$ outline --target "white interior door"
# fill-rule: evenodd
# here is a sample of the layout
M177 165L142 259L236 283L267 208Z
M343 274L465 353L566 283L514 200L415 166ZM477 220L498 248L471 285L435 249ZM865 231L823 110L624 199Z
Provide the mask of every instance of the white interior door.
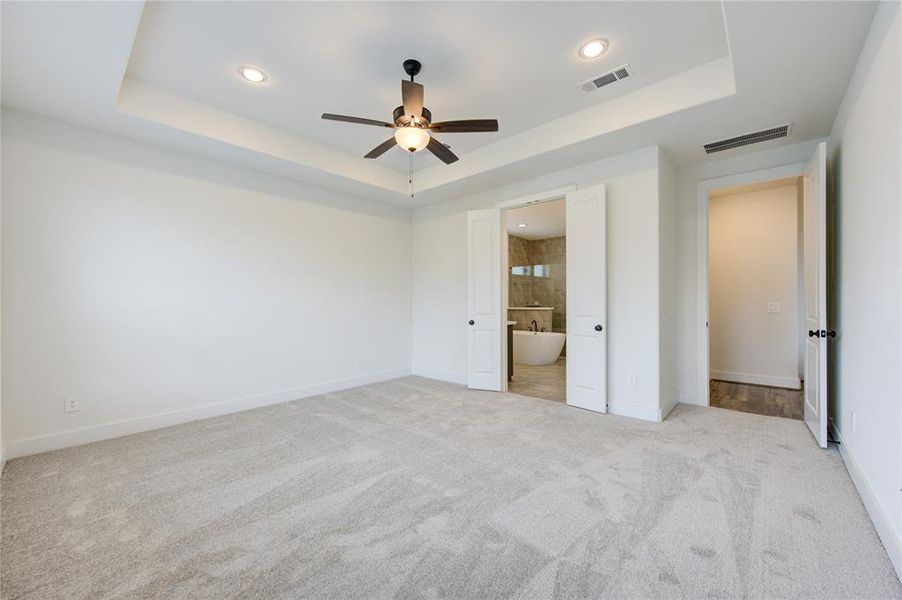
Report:
M599 412L607 412L607 368L606 277L606 202L604 184L567 193L566 202L567 344L566 353L567 404Z
M502 390L502 326L503 318L502 304L501 209L495 209L468 211L468 388L497 391Z
M806 423L821 447L827 447L827 307L827 261L826 244L827 228L826 177L826 143L821 141L807 166L803 178L803 212L804 226L803 246L806 338L805 343L804 374L804 417Z

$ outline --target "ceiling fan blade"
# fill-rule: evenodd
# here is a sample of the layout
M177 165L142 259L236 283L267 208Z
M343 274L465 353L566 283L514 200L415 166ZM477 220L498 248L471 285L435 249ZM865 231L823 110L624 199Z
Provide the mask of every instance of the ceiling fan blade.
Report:
M475 119L473 120L458 120L432 123L429 128L434 131L444 133L479 132L493 132L498 131L498 121L494 119Z
M393 136L373 149L363 157L371 159L379 157L383 154L388 150L397 144L397 142Z
M391 128L395 128L395 125L387 122L351 116L325 113L321 115L323 119L358 124L370 125Z
M422 117L423 104L424 98L424 89L422 85L411 81L402 80L402 100L405 116L410 117L415 117L418 119Z
M432 136L426 148L446 164L450 164L458 160L458 157L447 147Z

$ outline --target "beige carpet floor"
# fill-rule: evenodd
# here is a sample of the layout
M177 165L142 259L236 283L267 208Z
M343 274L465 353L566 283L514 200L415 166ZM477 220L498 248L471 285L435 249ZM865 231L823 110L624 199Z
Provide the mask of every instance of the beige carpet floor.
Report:
M7 598L607 598L900 598L902 590L836 450L817 448L802 422L717 409L679 406L663 425L591 413L557 403L514 395L467 391L460 386L416 378L403 379L11 461L2 477L1 597Z

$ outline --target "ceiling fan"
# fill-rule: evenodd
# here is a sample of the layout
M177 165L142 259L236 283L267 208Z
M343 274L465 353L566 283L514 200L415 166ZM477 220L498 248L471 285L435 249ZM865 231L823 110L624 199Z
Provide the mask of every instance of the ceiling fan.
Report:
M421 63L413 58L403 61L403 67L411 80L401 80L402 105L393 110L393 123L370 119L326 113L322 114L322 119L390 128L395 130L394 136L377 146L364 156L367 158L377 158L396 144L413 154L425 148L446 164L454 163L458 158L448 147L433 137L430 132L444 133L489 132L498 131L498 122L494 119L459 120L439 122L432 122L432 113L423 106L424 90L422 85L413 81L421 68Z

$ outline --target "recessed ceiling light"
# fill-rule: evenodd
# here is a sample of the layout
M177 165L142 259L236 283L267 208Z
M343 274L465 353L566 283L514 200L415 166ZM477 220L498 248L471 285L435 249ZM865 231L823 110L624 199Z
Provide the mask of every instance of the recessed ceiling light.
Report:
M264 83L267 79L266 74L260 70L253 67L242 66L238 70L239 75L246 80L253 83Z
M520 228L525 228L527 227L527 223L519 223L518 226Z
M608 42L603 39L597 38L586 42L579 47L579 56L584 59L593 59L598 57L604 53L608 46Z

